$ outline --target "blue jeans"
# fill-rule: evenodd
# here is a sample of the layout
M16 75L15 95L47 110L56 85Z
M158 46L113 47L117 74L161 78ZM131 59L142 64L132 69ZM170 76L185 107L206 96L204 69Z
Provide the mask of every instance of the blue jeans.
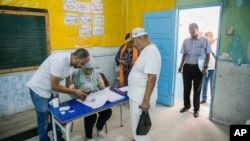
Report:
M208 82L210 79L210 93L213 94L214 90L214 86L215 88L214 83L214 70L208 70L208 74L207 75L203 77L202 94L202 101L206 101L207 99L207 92Z
M50 137L48 135L49 116L49 113L47 109L48 107L49 102L53 97L52 98L52 94L50 98L44 98L35 93L34 91L30 89L30 94L36 111L37 117L37 128L39 137L39 141L50 141ZM62 135L61 130L58 126L56 129L57 133L57 139L58 141L62 140Z

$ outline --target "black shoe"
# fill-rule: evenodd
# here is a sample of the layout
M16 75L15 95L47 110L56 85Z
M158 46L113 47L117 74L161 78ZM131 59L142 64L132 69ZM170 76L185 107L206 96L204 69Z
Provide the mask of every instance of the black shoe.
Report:
M205 103L207 102L202 100L200 103L201 104Z
M66 141L63 137L61 140L57 140L60 141ZM52 140L54 141L54 139Z
M199 115L199 112L197 111L194 112L194 116L196 119Z
M180 112L181 113L185 112L191 108L187 108L185 107L181 109Z

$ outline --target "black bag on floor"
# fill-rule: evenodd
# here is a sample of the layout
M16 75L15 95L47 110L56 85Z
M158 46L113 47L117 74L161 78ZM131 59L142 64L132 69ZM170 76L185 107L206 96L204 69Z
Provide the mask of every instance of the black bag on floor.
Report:
M140 116L140 117L136 131L136 134L139 135L146 135L149 131L151 127L152 123L151 125L151 121L148 111L143 111L141 115Z

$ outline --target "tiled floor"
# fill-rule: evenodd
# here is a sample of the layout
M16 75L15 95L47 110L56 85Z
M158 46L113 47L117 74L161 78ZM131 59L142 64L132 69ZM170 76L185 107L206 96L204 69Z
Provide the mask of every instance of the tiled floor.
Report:
M201 105L200 111L200 115L197 119L193 117L193 111L191 108L188 112L182 113L179 112L183 105L183 101L179 101L176 105L172 107L168 107L161 105L157 104L152 121L153 122L152 131L152 141L229 141L229 127L214 122L208 119L209 112L209 108L210 104L208 103ZM98 140L103 141L131 141L132 137L130 126L129 112L129 108L128 104L125 104L123 110L123 127L120 127L120 121L119 106L113 107L113 114L111 118L107 123L108 127L108 134L103 138ZM71 141L83 141L84 139L83 119L81 118L74 121L73 131L71 134ZM33 137L25 141L38 141L38 137ZM52 136L51 131L48 135Z

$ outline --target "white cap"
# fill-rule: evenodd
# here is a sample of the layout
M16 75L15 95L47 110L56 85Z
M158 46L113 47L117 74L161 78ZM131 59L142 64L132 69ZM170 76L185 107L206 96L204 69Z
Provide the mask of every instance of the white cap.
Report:
M136 27L138 28L134 28L132 31L132 38L138 37L144 35L148 34L147 33L145 29L140 27Z

